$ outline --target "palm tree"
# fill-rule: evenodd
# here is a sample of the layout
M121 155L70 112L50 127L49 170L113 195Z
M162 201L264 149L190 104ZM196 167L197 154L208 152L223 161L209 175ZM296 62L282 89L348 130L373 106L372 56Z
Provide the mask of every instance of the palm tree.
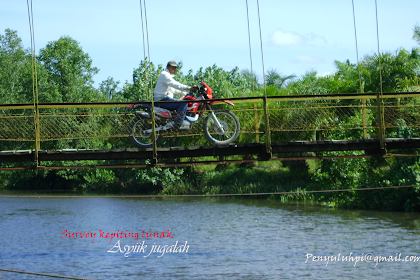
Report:
M414 31L413 39L419 43L420 45L420 26L418 25L415 26L413 31Z
M382 78L383 91L390 92L401 91L401 82L407 79L411 79L417 77L418 70L420 66L420 49L414 48L410 52L404 49L399 49L395 54L390 52L385 52L380 56L382 71L381 70ZM380 86L379 65L379 58L377 54L366 56L361 63L362 71L362 80L366 80L365 92L380 92L379 84Z
M267 71L266 80L266 85L269 86L273 86L282 87L286 85L287 81L288 81L293 79L297 77L295 75L283 76L278 73L277 70L273 69Z

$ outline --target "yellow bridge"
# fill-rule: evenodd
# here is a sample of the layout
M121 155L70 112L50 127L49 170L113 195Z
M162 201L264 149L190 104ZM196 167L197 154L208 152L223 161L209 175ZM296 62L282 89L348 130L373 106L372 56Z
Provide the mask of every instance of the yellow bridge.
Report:
M55 104L51 103L29 104L0 104L0 117L2 125L0 131L1 150L0 154L1 170L76 168L90 168L147 167L152 165L175 166L221 162L242 162L274 159L291 160L314 158L387 156L415 156L416 152L412 149L420 148L420 93L372 93L365 94L308 95L290 96L274 96L230 99L236 106L229 108L238 118L241 125L240 135L234 144L223 146L213 146L203 137L203 120L198 120L190 131L183 131L176 134L163 134L165 140L157 144L156 149L139 149L133 146L128 139L129 135L129 125L135 116L134 111L126 112L127 103L87 103Z

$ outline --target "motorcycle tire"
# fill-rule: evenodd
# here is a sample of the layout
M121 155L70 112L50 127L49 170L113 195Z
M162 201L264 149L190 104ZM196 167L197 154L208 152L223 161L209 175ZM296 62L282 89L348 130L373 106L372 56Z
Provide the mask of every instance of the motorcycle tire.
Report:
M143 148L148 148L153 147L153 140L152 133L144 133L144 130L151 129L152 127L152 120L150 119L136 117L131 123L129 127L129 138L132 143L133 144L138 147ZM156 142L158 141L159 137L159 132L156 132Z
M213 112L223 129L220 128L214 118L212 113L208 114L208 115L204 123L204 134L207 139L211 142L217 145L225 145L229 144L233 142L238 138L240 131L240 124L238 119L231 111L227 110L215 110Z

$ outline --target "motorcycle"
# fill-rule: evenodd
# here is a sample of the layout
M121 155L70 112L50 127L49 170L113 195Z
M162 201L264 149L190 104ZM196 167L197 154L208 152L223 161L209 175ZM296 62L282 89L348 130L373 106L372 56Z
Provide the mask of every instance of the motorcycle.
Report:
M203 132L208 141L217 145L226 145L232 143L238 138L240 131L240 124L238 118L231 111L224 109L213 110L212 105L218 103L224 102L234 107L234 104L228 100L213 100L212 89L199 78L195 76L195 80L199 81L196 96L192 91L182 99L189 100L185 119L190 122L190 126L186 127L180 127L179 130L191 130L195 123L206 113L208 113L204 121ZM153 147L152 128L152 110L151 105L145 104L133 104L126 109L131 110L136 110L136 116L132 121L129 127L129 140L136 146L142 148ZM157 105L153 108L155 115L155 131L156 143L161 137L161 132L176 133L177 131L172 125L177 113L160 107Z

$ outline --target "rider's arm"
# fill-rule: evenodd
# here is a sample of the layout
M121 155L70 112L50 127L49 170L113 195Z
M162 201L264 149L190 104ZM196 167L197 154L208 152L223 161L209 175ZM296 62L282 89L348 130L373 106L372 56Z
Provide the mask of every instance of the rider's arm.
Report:
M175 80L169 75L165 75L164 80L163 82L168 86L178 90L179 91L186 91L190 90L191 87L180 83Z
M170 90L175 94L176 94L180 95L185 96L191 91L195 91L197 90L196 86L191 86L184 90L180 90L173 88Z

